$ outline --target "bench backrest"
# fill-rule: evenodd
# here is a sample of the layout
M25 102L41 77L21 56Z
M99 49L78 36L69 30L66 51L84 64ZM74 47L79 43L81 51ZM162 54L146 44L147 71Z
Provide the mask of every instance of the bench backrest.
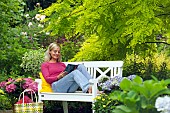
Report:
M94 79L101 79L99 78L107 76L113 78L115 76L121 76L122 78L123 62L124 61L84 61L82 62L65 62L64 61L65 65L70 64L84 64L84 65L87 69L87 70Z

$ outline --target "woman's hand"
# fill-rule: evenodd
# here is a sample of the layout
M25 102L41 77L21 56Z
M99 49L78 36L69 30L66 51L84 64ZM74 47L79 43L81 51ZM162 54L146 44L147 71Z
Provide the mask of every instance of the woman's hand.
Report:
M65 72L61 72L58 76L58 79L60 79L64 77L64 76L68 74L68 73L64 71Z

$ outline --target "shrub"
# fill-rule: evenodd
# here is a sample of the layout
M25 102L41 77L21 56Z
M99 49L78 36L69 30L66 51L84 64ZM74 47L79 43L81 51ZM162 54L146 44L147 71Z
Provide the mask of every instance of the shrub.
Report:
M0 106L0 110L8 110L12 108L12 103L10 103L9 98L8 98L5 96L0 94L0 102L1 102ZM2 93L1 89L0 92L1 93Z
M109 93L114 90L119 89L119 86L122 80L125 79L132 80L137 76L135 75L131 75L127 77L114 76L113 78L106 78L106 77L101 79L104 79L102 80L99 79L99 81L98 85L99 89L103 90L105 92Z
M61 45L62 49L61 47L62 51L61 50L62 55L62 61L68 61L74 57L75 54L76 56L76 54L79 50L80 46L79 43L76 43L71 41L67 41L62 44Z
M40 66L41 64L44 60L44 54L45 50L43 49L40 49L36 50L30 50L30 51L25 53L22 59L22 62L20 66L24 69L25 72L30 72L28 73L33 74L34 77L38 77L37 76L40 71Z
M132 55L128 55L127 58L123 61L125 61L124 66L124 71L123 69L124 76L127 76L133 74L137 75L142 76L143 79L149 79L153 78L150 76L153 75L160 80L162 79L166 79L170 77L170 65L169 61L170 63L170 58L163 53L157 53L155 54L151 57L145 57L145 58L141 56L135 55L136 56Z
M101 95L96 97L95 100L95 102L93 108L95 111L95 113L110 113L114 110L116 105L119 104L115 99L114 101L106 94L105 93L101 94Z

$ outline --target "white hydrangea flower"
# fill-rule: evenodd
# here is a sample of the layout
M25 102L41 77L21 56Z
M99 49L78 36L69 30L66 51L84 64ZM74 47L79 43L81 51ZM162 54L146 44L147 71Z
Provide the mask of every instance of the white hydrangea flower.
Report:
M156 100L155 104L155 108L157 108L157 111L161 111L161 113L170 113L170 97L169 96L166 96L162 97L158 97Z

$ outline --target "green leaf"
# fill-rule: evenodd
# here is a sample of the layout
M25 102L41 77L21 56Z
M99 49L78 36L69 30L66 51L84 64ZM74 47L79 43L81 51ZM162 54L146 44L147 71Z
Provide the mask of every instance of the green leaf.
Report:
M140 84L144 83L143 82L143 79L141 77L137 76L133 79L133 82Z
M143 109L147 108L148 102L146 98L145 98L142 94L140 100L141 106Z
M131 113L133 111L131 109L124 105L119 105L121 106L117 106L116 109L119 109L124 112L121 113L125 112L123 113Z
M170 79L167 79L164 81L165 85L169 85L170 83Z
M125 78L125 79L122 80L120 84L120 88L125 91L130 91L132 86L132 85L131 81Z

